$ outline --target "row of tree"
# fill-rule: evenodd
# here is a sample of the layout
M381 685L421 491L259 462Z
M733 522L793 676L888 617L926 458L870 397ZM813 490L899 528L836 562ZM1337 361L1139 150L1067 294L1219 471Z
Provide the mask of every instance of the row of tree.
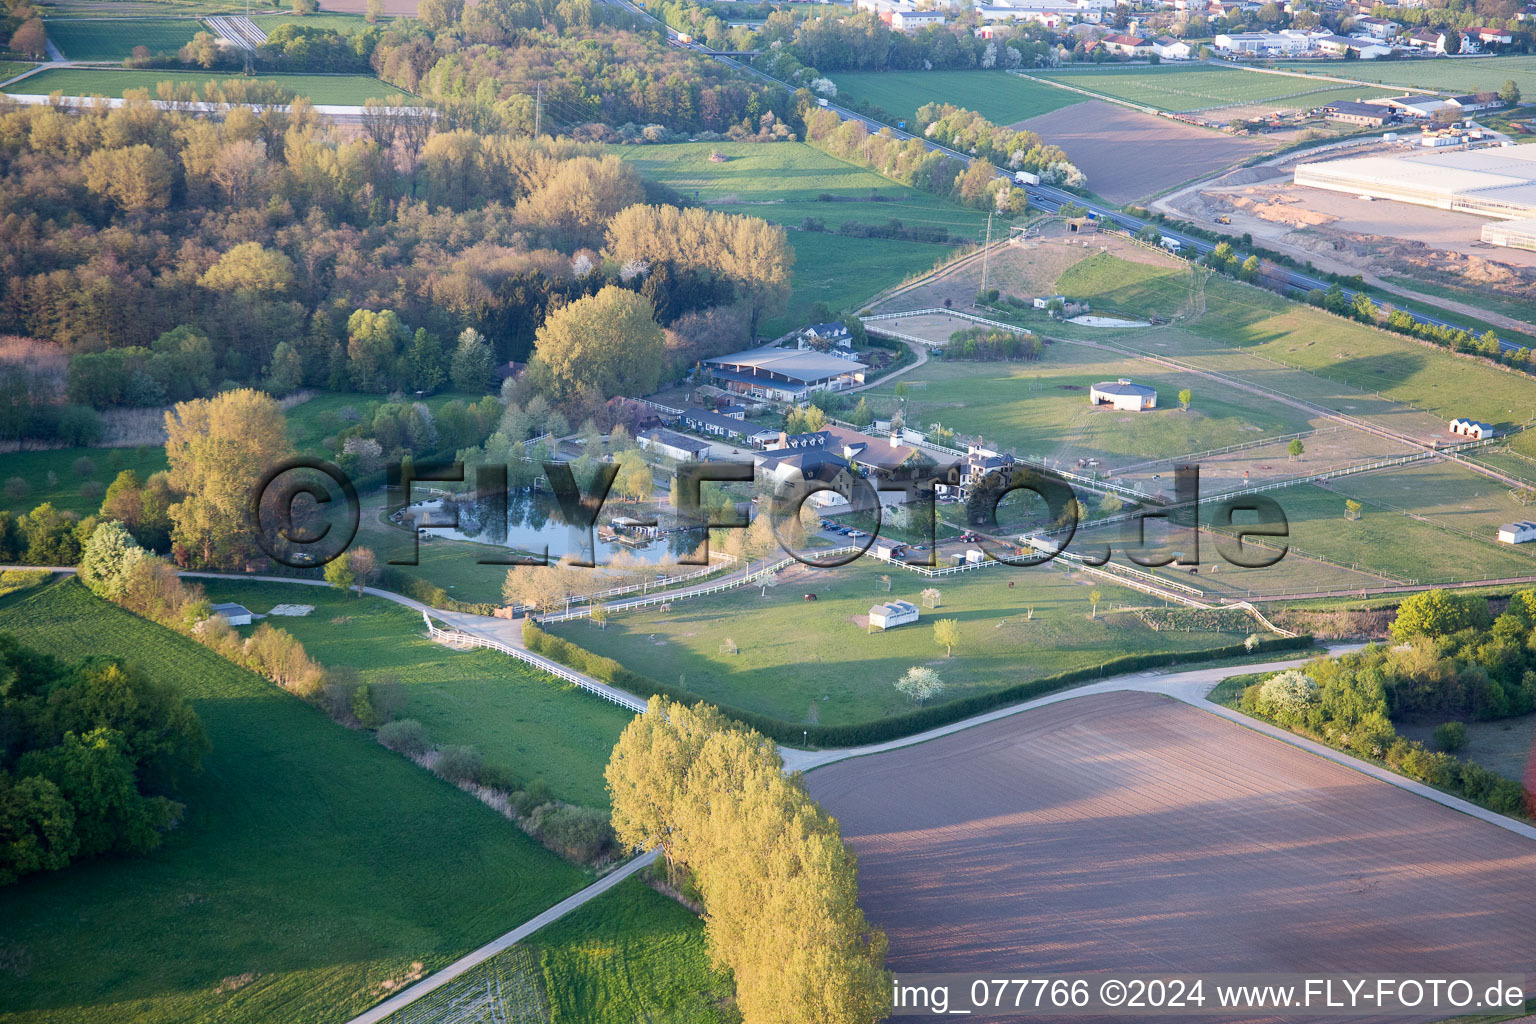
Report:
M734 978L737 1005L745 1024L819 1022L823 1024L863 1024L884 1018L889 1008L889 977L884 968L886 935L867 921L857 904L856 859L843 843L837 822L811 800L798 776L787 776L774 744L757 732L743 728L703 703L690 707L653 696L645 714L635 718L620 737L606 771L616 836L625 847L662 850L674 884L686 878L702 899L711 961Z

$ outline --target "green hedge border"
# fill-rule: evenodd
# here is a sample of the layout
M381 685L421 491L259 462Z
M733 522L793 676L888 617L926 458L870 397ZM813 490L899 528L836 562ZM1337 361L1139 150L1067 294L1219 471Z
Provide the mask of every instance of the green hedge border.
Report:
M1135 671L1194 661L1207 661L1259 653L1312 649L1312 636L1262 638L1251 651L1240 642L1197 652L1171 652L1121 656L1104 662L913 711L877 721L847 725L824 725L793 723L712 701L722 712L779 742L824 747L845 747L902 738L999 708L1050 694L1074 684ZM534 621L524 619L523 636L527 649L644 698L659 694L679 701L692 702L706 699L632 671L614 659L601 656L543 630Z

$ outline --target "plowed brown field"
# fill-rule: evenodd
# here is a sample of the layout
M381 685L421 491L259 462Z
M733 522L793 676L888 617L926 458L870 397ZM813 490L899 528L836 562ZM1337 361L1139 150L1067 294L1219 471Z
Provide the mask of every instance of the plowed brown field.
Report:
M890 967L898 972L999 971L1015 977L1106 971L1141 972L1536 972L1536 843L1166 697L1141 693L1112 693L1069 700L894 752L833 764L807 776L813 795L837 818L860 857L861 904L890 935Z

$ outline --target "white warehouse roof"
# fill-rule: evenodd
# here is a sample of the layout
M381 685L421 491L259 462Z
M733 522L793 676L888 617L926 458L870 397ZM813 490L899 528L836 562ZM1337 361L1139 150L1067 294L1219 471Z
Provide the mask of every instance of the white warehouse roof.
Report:
M1536 147L1499 147L1446 153L1415 152L1402 156L1371 156L1305 163L1295 169L1295 184L1368 195L1494 217L1519 218L1536 216Z

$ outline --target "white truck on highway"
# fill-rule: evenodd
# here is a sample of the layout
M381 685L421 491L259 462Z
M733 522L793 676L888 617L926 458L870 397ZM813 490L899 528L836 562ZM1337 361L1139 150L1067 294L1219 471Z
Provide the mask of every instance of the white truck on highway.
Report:
M1040 180L1038 175L1027 171L1016 171L1014 175L1014 179L1017 184L1026 185L1040 185Z
M1181 251L1183 247L1183 243L1179 240L1170 236L1161 236L1159 245L1164 248L1173 253L1177 253Z

